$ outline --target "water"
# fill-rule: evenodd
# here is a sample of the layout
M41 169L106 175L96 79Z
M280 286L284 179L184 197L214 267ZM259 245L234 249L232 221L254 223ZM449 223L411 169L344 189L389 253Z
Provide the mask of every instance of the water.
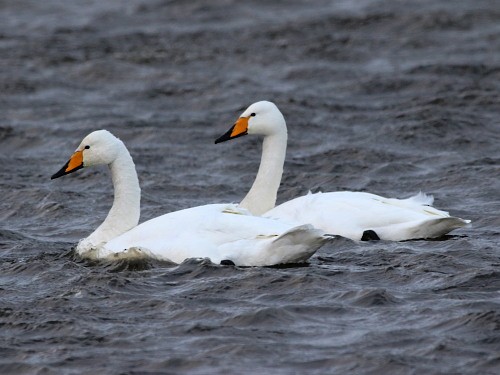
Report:
M5 1L0 4L0 258L0 374L162 373L261 373L442 374L447 373L496 374L500 367L500 162L499 141L500 15L496 1L421 1L417 3L381 1L340 2L218 1L63 2ZM474 225L437 241L355 243L341 238L322 248L306 267L236 268L189 260L179 266L160 262L97 263L80 260L71 249L104 219L113 197L107 168L86 169L56 181L49 181L88 132L105 127L125 141L136 163L143 191L142 221L170 211L208 203L239 201L250 187L260 162L260 139L248 137L215 146L212 142L230 127L242 109L256 100L274 100L286 116L289 129L289 146L279 202L310 190L354 190L404 198L421 190L435 195L435 206L472 221Z

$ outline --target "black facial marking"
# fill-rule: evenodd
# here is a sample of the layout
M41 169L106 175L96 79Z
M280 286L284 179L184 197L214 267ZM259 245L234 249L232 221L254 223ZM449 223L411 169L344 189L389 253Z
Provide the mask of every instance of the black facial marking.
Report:
M57 172L53 175L51 176L51 180L54 179L55 179L68 174L76 171L83 168L84 167L83 164L72 170L68 172L66 172L66 170L68 167L70 161L68 159L68 162Z
M223 142L240 137L248 134L246 133L248 132L241 133L235 136L231 136L232 133L235 126L234 124L228 131L221 136L215 140L215 144L217 144Z

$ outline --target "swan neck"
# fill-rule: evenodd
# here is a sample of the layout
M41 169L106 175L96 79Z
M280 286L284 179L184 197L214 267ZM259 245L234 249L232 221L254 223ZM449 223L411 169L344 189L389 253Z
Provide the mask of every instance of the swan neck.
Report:
M95 246L105 243L133 228L138 224L140 215L140 197L141 193L138 178L133 160L125 146L121 144L120 151L116 159L108 165L110 169L111 173L114 191L114 197L113 204L105 220L85 241L90 242Z
M287 132L285 131L270 135L264 136L261 161L256 178L250 190L240 204L244 208L248 209L253 215L261 215L274 207L276 203L278 189L281 181L286 153L287 141Z

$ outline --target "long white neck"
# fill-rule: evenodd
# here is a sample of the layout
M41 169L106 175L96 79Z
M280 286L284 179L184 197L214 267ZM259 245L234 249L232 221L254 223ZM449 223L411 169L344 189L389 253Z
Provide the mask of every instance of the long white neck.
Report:
M78 247L85 251L89 246L96 246L104 243L122 234L136 226L138 224L140 215L140 204L141 192L134 162L128 151L122 143L118 157L109 165L111 171L114 190L114 199L113 204L104 222L88 237L81 242Z
M245 208L255 215L261 215L274 207L276 203L278 189L281 181L286 153L287 141L287 132L285 127L283 131L270 135L265 136L263 142L262 156L260 166L255 180L249 192L241 202L240 206Z

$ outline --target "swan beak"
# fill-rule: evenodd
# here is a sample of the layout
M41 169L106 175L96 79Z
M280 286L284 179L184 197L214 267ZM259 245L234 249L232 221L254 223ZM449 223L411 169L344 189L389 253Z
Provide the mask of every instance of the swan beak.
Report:
M239 137L243 136L248 134L248 125L249 117L240 117L232 127L223 135L215 140L215 144L223 142Z
M51 179L54 179L60 177L78 170L83 168L84 167L83 162L83 151L76 151L71 157L69 160L58 172L51 176Z

